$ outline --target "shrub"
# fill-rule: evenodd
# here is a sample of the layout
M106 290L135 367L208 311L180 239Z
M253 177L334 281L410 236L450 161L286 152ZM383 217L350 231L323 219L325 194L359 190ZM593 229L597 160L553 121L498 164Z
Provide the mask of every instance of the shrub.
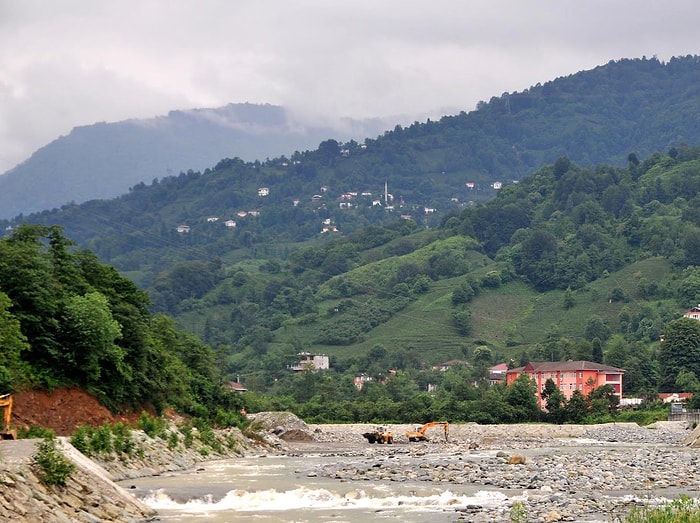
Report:
M194 438L191 425L185 425L180 428L180 431L183 435L183 443L186 448L191 448Z
M225 410L220 408L218 409L214 418L214 422L216 426L220 428L224 427L240 427L241 423L241 416L238 412L231 410Z
M46 437L38 446L38 450L33 456L33 462L38 468L38 474L42 482L46 485L54 485L65 486L66 481L76 468L74 464L67 460L58 446L55 437Z
M179 437L177 431L172 431L174 432L170 432L168 439L168 448L171 450L175 449L179 443Z
M55 432L51 429L43 427L33 425L28 428L24 429L20 429L18 432L18 439L37 439L50 438L55 437Z
M700 509L697 502L685 495L681 495L680 498L664 504L658 507L634 507L628 516L624 519L615 520L625 523L696 523L700 522Z
M452 321L455 328L460 335L465 336L469 335L472 329L471 322L471 315L469 311L461 310L452 312Z
M130 428L123 423L120 422L112 426L113 442L113 447L116 452L127 454L132 454L135 446Z
M96 454L101 453L108 453L113 450L112 439L112 432L109 424L106 422L95 430L90 441L90 448L92 452Z
M92 455L90 443L94 431L91 426L82 425L75 431L71 437L71 444L80 452L88 457Z
M205 445L217 452L220 453L224 450L220 442L216 437L215 433L211 428L207 428L207 429L200 431L199 436L200 441Z
M153 438L158 437L162 432L164 428L163 422L158 418L152 417L146 412L143 410L137 423L138 428L142 430L149 436Z

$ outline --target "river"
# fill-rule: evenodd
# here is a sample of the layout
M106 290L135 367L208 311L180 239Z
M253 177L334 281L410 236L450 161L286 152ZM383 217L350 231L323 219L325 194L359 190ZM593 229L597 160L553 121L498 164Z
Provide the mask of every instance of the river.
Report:
M171 523L227 522L248 523L286 522L291 523L356 523L370 521L398 521L410 523L444 523L457 521L457 509L472 505L485 506L503 504L507 494L495 490L489 491L477 486L451 484L442 486L421 482L347 482L315 476L311 471L315 466L339 460L337 456L307 455L303 456L269 456L241 458L209 462L195 471L134 479L121 482L121 486L128 489L147 504L158 511L160 520Z
M660 424L651 429L632 424L609 424L598 426L566 436L561 434L565 427L533 426L496 427L464 426L471 440L478 439L478 448L472 449L464 435L455 441L371 446L365 441L347 439L347 434L361 433L359 429L334 432L328 428L316 435L322 441L287 443L287 453L245 457L207 462L196 470L122 481L121 485L158 512L160 521L171 523L273 523L356 523L370 521L396 521L412 523L453 523L459 520L481 522L523 520L522 509L531 521L573 521L582 522L623 521L619 517L639 505L654 506L682 496L697 498L700 487L697 471L700 458L697 449L678 444L688 434L687 428ZM527 466L508 464L516 450L526 460Z

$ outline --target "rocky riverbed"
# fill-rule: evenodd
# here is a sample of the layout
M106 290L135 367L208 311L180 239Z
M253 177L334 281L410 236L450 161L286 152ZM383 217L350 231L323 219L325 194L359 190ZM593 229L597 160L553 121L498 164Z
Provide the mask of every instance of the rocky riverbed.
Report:
M289 452L331 454L339 458L334 464L298 471L303 474L333 478L346 482L426 482L441 484L447 490L455 483L508 493L509 502L498 506L454 506L455 520L475 523L512 520L534 522L579 521L618 521L635 506L650 505L681 496L700 497L699 450L692 447L698 437L682 422L661 422L648 427L640 427L635 424L610 424L594 426L507 425L487 426L470 424L451 426L449 441L445 442L438 430L430 442L408 443L402 436L407 426L390 427L397 436L395 445L369 445L361 435L369 426L310 426L309 431L314 434L314 442L295 441L286 445Z
M367 425L308 425L290 413L261 413L250 416L260 436L250 440L237 430L217 431L218 451L196 445L185 449L181 442L173 446L173 437L150 438L139 431L134 434L139 450L132 457L109 455L89 460L65 443L67 456L79 466L65 487L44 487L31 466L31 452L14 444L28 445L32 442L0 442L0 521L41 521L65 523L74 521L119 522L148 521L158 516L112 482L116 480L208 466L206 460L269 454L306 455L316 454L333 457L332 465L311 466L297 473L361 484L367 482L428 482L449 489L451 485L471 485L477 490L497 490L508 495L508 502L496 505L446 506L445 510L454 511L454 521L479 523L506 521L550 522L563 521L618 521L635 505L649 505L685 494L692 497L700 496L700 449L695 448L700 438L700 430L691 431L684 422L658 423L646 428L634 424L578 425L451 425L447 442L439 428L428 434L430 441L409 443L404 434L410 425L389 426L395 437L394 445L369 444L362 434L375 427Z

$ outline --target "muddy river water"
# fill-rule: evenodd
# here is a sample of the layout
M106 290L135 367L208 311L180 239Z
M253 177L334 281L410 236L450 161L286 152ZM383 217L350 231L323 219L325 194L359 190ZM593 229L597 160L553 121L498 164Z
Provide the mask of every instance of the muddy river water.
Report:
M393 521L417 523L436 523L457 521L456 508L471 505L496 505L505 501L507 493L470 485L435 485L423 482L346 482L309 475L308 470L325 462L338 461L338 457L309 455L301 457L256 457L210 462L196 471L122 481L123 486L157 510L162 521L184 523L204 522L221 523L228 522L245 523L290 522L299 523Z

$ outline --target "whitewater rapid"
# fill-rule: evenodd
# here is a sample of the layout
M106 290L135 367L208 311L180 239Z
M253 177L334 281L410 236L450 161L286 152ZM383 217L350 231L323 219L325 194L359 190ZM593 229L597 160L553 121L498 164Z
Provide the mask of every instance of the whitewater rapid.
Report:
M387 519L415 523L435 523L456 521L458 509L472 505L493 506L504 504L508 499L504 492L481 490L469 486L451 485L444 486L405 482L368 483L342 482L300 473L310 467L309 460L324 461L339 459L316 456L301 457L268 457L246 458L213 462L195 472L129 480L127 485L146 504L157 510L162 520L171 522L190 523L206 521L214 523L233 522L290 522L324 523L328 521L354 523Z

